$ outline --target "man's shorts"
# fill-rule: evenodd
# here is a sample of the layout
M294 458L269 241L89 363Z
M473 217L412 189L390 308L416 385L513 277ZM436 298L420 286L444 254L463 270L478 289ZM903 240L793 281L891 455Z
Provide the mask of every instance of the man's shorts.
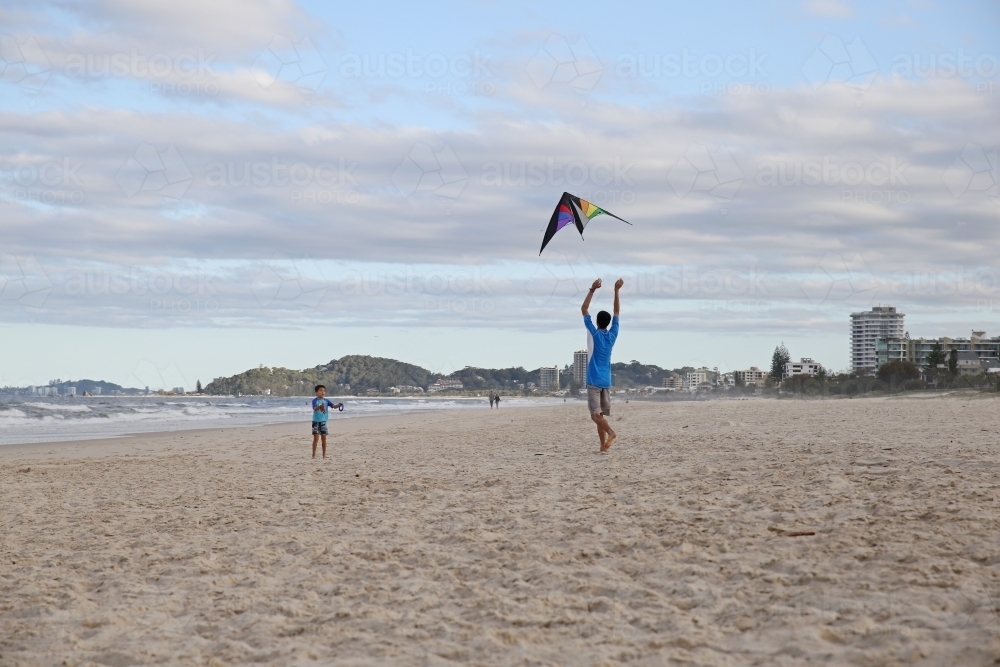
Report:
M327 422L318 422L314 421L312 424L312 435L321 435L325 436L329 434L328 433Z
M600 388L588 385L587 388L588 406L591 415L599 413L609 417L611 413L611 402L609 389L605 388Z

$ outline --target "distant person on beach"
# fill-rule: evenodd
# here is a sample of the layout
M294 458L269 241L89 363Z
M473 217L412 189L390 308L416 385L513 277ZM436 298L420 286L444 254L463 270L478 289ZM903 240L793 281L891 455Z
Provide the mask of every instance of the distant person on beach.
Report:
M494 398L497 409L499 409L501 398L498 392Z
M322 456L325 460L327 452L327 444L328 428L327 424L330 408L339 409L343 409L343 403L334 404L333 402L326 398L326 387L321 384L315 387L315 397L312 402L313 415L312 422L312 433L313 437L312 446L312 458L316 457L317 446L321 438L322 441Z
M495 393L492 389L489 393L489 397L490 407L492 411L496 397Z
M615 284L614 301L614 316L603 310L598 313L596 327L589 314L589 308L594 294L602 285L602 279L595 280L584 301L581 310L588 335L588 360L586 375L588 406L591 416L597 427L601 444L600 452L607 452L615 441L616 434L605 417L610 416L611 402L609 389L612 385L611 370L611 353L619 332L620 290L624 284L624 280L620 278Z

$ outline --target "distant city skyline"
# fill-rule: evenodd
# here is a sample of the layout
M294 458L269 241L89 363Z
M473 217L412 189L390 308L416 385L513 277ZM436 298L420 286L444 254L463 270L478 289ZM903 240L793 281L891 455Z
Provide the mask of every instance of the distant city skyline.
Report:
M67 4L42 0L6 10L0 34L0 195L4 246L0 250L0 384L38 384L52 377L92 377L168 389L262 364L302 368L349 353L398 358L445 374L468 364L488 367L549 365L583 344L578 305L592 280L624 278L622 328L614 356L673 368L688 364L734 370L765 363L778 342L835 370L850 367L848 316L888 302L906 313L909 329L931 337L1000 326L1000 273L994 253L1000 239L1000 8L995 2L925 3L777 0L766 7L736 3L553 2L332 4L317 2ZM564 190L590 200L634 224L599 217L580 235L559 234L537 255L548 217ZM610 287L598 294L595 307L609 308Z

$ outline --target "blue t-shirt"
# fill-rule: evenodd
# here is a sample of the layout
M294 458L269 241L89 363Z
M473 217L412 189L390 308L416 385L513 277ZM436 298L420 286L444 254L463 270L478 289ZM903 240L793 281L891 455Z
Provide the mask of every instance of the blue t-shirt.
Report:
M586 375L586 385L602 388L608 388L612 387L611 366L611 352L619 331L619 316L613 316L611 325L608 330L601 330L596 327L589 315L584 315L584 324L588 331L588 361Z
M329 408L334 407L334 403L326 398L317 398L319 397L313 399L312 403L313 413L313 422L328 422Z

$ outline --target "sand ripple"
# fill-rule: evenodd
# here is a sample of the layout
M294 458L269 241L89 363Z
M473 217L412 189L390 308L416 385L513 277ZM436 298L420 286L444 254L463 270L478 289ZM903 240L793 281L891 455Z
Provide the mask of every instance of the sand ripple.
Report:
M308 460L308 426L213 432L91 449L0 452L0 665L220 665L224 664L747 665L856 664L989 665L1000 659L1000 484L997 401L951 398L942 400L762 401L615 405L614 425L621 435L611 456L600 456L582 405L469 414L446 413L338 423L332 461Z

